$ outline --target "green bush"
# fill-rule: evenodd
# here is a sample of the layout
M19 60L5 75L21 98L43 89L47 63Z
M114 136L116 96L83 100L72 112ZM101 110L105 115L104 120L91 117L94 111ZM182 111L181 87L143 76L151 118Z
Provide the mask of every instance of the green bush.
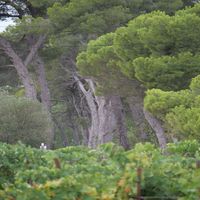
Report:
M0 143L0 188L4 187L3 186L14 182L16 174L21 171L27 170L31 170L36 169L40 166L45 166L47 165L47 161L41 157L44 153L44 152L40 150L31 148L19 143L15 145L9 145L4 143Z
M49 144L50 136L49 130L51 125L50 120L47 113L39 102L29 100L25 98L12 96L2 92L0 94L0 141L13 144L20 140L22 142L26 144L30 145L34 147L39 147L40 143L44 142Z

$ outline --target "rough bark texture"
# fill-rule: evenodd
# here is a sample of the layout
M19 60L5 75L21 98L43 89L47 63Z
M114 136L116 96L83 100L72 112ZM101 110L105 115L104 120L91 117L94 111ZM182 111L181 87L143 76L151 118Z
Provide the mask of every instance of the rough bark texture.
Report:
M146 119L152 128L155 132L157 138L160 146L161 148L165 148L167 143L167 141L164 133L164 129L163 129L161 124L159 120L154 117L151 113L145 110L144 109L144 114Z
M78 78L79 77L74 77L77 82L81 90L85 96L90 110L91 116L91 125L89 129L89 135L88 146L92 148L96 148L99 144L102 144L108 142L113 141L113 139L118 133L118 137L121 145L123 145L126 149L129 148L126 132L126 129L124 123L124 117L121 100L120 97L116 96L107 97L101 96L94 96L95 88L94 84L92 80L86 80L90 89L86 90L83 84Z
M99 118L93 95L91 90L86 90L83 84L76 75L74 78L77 82L81 91L82 91L86 98L86 100L88 104L90 110L91 118L91 126L89 130L89 133L88 146L94 148L96 147L98 139L96 133L97 133L99 128L98 129L99 123ZM95 134L90 134L93 133ZM96 128L96 132L95 131Z
M115 129L114 131L113 126L116 130L115 124L116 126L116 121L115 116L112 110L112 103L110 98L108 97L100 96L95 98L97 103L96 111L98 116L97 121L98 125L96 128L93 123L91 127L90 134L91 136L96 134L96 137L98 140L96 145L101 144L112 141L114 134L113 136Z
M25 65L21 59L15 52L8 41L3 38L0 38L0 47L11 60L13 62L14 66L15 67L19 77L23 84L25 89L25 93L26 97L31 99L33 100L37 100L37 96L33 81Z

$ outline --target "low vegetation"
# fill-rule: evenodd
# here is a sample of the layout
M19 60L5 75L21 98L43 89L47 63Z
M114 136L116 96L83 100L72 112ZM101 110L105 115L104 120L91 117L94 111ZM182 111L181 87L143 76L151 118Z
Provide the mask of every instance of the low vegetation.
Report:
M96 151L85 147L69 147L56 150L40 150L27 147L21 144L13 145L0 144L0 160L1 158L0 173L1 178L0 187L0 199L5 200L58 200L76 200L122 200L134 199L137 195L138 175L138 170L141 169L141 196L163 199L161 198L169 199L174 198L183 200L198 199L199 195L198 191L199 185L200 171L196 166L196 162L200 157L199 144L195 141L186 141L176 144L169 144L164 153L149 143L144 144L138 143L133 150L126 151L111 143L100 146Z

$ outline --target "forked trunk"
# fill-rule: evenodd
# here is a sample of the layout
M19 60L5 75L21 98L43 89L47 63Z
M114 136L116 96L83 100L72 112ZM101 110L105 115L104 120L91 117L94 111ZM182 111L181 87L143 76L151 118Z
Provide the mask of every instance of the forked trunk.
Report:
M100 144L113 141L114 137L118 139L120 144L124 146L125 149L129 148L126 132L126 129L124 123L124 118L122 106L120 97L116 96L107 97L101 96L95 96L95 87L93 81L89 79L85 81L87 81L89 89L87 91L85 88L83 84L78 78L79 77L75 77L76 82L77 81L81 91L82 91L85 96L90 110L91 116L91 125L89 129L89 137L88 146L92 148L95 148Z

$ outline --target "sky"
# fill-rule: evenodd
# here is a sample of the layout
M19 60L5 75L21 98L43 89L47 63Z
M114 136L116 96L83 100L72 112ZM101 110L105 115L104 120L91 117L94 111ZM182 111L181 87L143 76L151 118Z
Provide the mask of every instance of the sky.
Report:
M0 32L3 32L6 28L7 26L13 24L14 22L10 19L9 19L5 21L0 21Z

